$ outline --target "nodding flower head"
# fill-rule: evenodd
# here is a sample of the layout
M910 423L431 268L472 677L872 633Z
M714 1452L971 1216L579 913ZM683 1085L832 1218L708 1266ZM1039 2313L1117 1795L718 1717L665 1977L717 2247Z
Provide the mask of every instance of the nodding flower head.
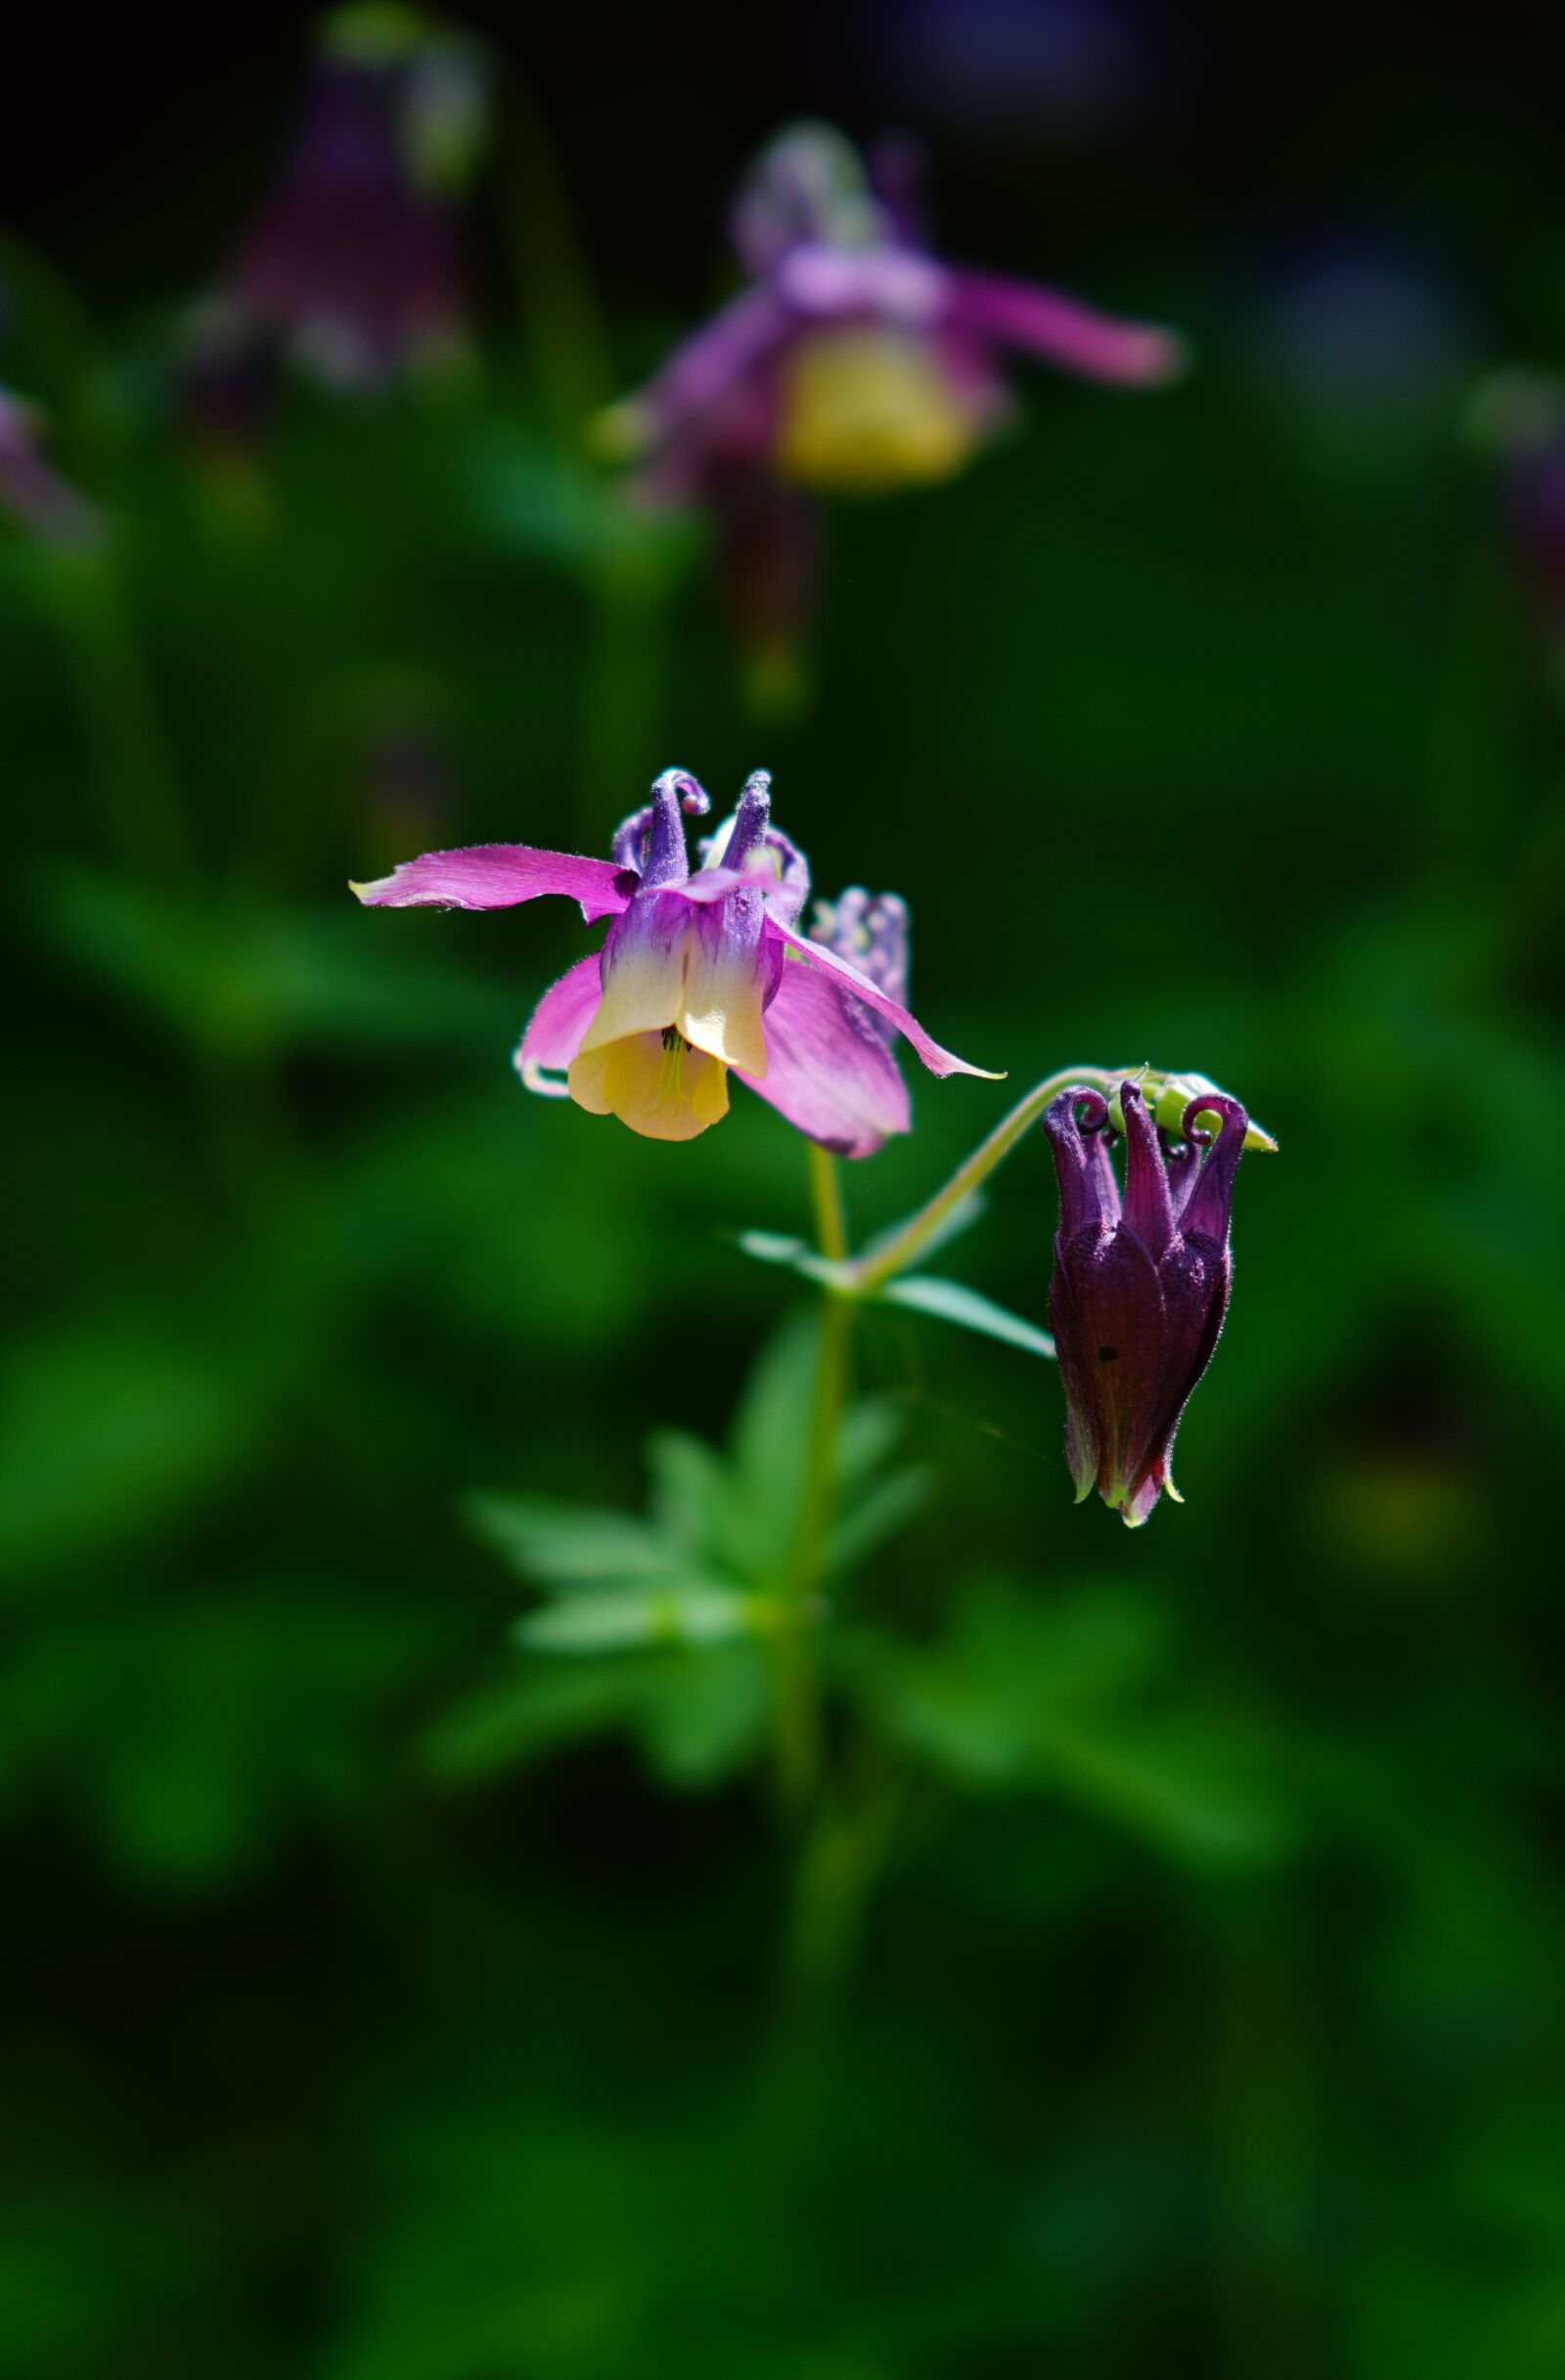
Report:
M826 936L801 934L796 925L809 891L809 865L796 846L771 822L770 774L753 771L731 817L700 844L698 867L691 871L685 818L709 813L707 793L686 771L666 770L653 783L650 800L619 825L606 860L514 845L494 845L423 856L377 883L352 887L365 904L501 908L553 893L577 900L587 922L610 918L606 940L543 994L515 1056L527 1088L571 1099L591 1113L613 1116L644 1137L680 1142L694 1137L728 1113L731 1073L809 1136L846 1156L867 1156L911 1123L907 1090L890 1046L901 1035L936 1076L984 1073L934 1042L904 1003L907 910L895 898L846 894Z
M464 308L455 208L482 142L485 109L483 69L475 48L407 8L371 2L327 17L291 154L271 197L218 294L202 311L195 330L187 378L193 410L221 435L251 425L264 404L266 378L280 354L333 387L359 389L382 384L410 366L451 352L461 341Z
M1185 1406L1211 1358L1225 1318L1230 1286L1230 1214L1237 1168L1250 1126L1245 1108L1226 1094L1203 1088L1185 1104L1174 1131L1153 1121L1139 1081L1126 1080L1109 1096L1082 1085L1063 1091L1044 1117L1058 1178L1060 1212L1049 1304L1067 1405L1066 1450L1080 1502L1095 1487L1132 1527L1145 1521L1164 1489L1178 1501L1170 1470L1174 1437ZM1122 1123L1125 1156L1123 1196L1110 1155L1116 1114Z
M869 164L829 126L804 124L782 133L750 169L736 198L731 231L748 285L729 308L692 335L646 387L604 419L599 431L606 453L639 464L642 486L660 497L721 502L741 473L758 470L809 488L872 493L952 476L989 434L1007 409L1002 356L1023 350L1084 376L1121 383L1156 383L1178 371L1183 350L1166 330L1114 321L1060 293L948 265L924 244L907 146L882 150Z

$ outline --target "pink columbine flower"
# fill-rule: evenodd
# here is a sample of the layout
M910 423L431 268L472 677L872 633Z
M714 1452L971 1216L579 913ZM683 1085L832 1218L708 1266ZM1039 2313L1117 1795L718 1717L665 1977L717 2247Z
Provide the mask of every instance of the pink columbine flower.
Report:
M807 1135L844 1156L865 1157L911 1124L909 1096L890 1045L900 1034L934 1075L985 1074L936 1043L904 1004L908 917L901 902L853 889L806 935L796 925L810 887L806 859L770 821L770 775L752 773L732 817L702 846L698 868L690 870L683 818L709 812L709 796L686 771L667 770L654 782L649 803L621 823L608 860L508 844L423 855L378 882L351 887L366 905L504 908L551 894L576 900L587 922L613 920L602 948L577 962L541 999L514 1057L524 1085L619 1120L647 1138L688 1141L727 1114L731 1071Z

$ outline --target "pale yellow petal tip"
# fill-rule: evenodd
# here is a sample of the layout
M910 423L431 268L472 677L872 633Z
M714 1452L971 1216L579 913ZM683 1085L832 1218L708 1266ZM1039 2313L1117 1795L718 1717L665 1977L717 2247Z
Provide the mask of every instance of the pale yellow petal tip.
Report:
M518 1047L513 1058L513 1065L524 1089L533 1094L563 1100L571 1095L565 1071L559 1068L550 1068L525 1056L522 1048Z
M1246 1132L1244 1149L1260 1153L1279 1153L1279 1145L1276 1140L1257 1124L1252 1124Z
M391 884L393 878L389 876L380 879L363 882L348 879L348 889L361 904L368 904L373 901L374 897Z
M1185 1500L1175 1484L1171 1476L1166 1476L1163 1484L1163 1491L1171 1501L1182 1506Z

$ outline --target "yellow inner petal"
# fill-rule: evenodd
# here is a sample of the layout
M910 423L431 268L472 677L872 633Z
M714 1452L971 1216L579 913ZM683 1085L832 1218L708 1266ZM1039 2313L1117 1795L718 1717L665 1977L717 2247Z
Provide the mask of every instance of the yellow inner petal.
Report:
M624 944L614 950L605 970L603 996L581 1043L582 1057L630 1036L657 1033L676 1022L683 996L693 931L686 929L669 936Z
M727 1115L729 1104L726 1066L703 1050L692 1048L673 1027L657 1032L639 1033L578 1055L568 1069L569 1095L589 1113L612 1115L642 1136L667 1141L684 1141L694 1137Z
M874 494L906 484L943 480L964 467L978 440L979 421L926 341L907 332L850 329L817 333L798 343L788 360L782 380L781 423L774 458L781 472L814 488Z
M704 946L693 914L686 928L667 939L620 948L608 963L602 1000L581 1042L582 1059L630 1037L674 1029L685 1043L720 1062L763 1079L767 1068L759 974L751 957L733 958Z
M686 1042L723 1064L763 1080L767 1069L760 986L750 961L723 963L721 959L708 954L693 937L688 973L675 1025Z

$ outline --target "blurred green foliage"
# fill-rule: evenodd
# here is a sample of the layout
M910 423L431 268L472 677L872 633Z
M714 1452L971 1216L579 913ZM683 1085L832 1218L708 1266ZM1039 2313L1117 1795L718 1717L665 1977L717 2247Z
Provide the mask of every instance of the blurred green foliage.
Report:
M1186 389L1140 403L1035 381L1013 437L950 489L839 515L809 703L758 721L703 594L698 535L634 520L558 430L551 393L591 375L569 284L492 289L469 373L349 406L291 385L255 458L218 461L188 435L170 382L174 329L8 247L4 375L52 414L56 454L112 524L101 550L50 551L0 522L0 715L15 807L6 877L14 1332L0 1365L0 1792L8 1842L0 2367L20 2380L1020 2380L1021 2374L1556 2380L1565 2363L1560 1702L1550 1491L1565 1453L1565 1094L1558 1061L1561 721L1459 407L1499 334L1406 404L1289 381L1231 251L1231 192L1139 215L1068 150L961 194L961 146L942 176L969 247L1187 323L1202 362ZM800 1846L779 1835L765 1769L770 1616L804 1454L809 1338L790 1272L747 1261L736 1235L806 1229L803 1148L754 1100L689 1150L654 1147L516 1089L508 1055L537 993L582 947L569 915L360 915L342 888L422 847L499 837L594 849L670 761L727 793L760 761L824 890L863 878L911 900L919 1013L1020 1086L1064 1062L1139 1055L1233 1084L1283 1144L1240 1173L1232 1314L1180 1441L1185 1496L1136 1536L1069 1498L1057 1380L1041 1356L888 1304L863 1316L837 1555L816 1636L832 1694L832 1785ZM1040 1146L1019 1152L944 1267L1011 1314L1044 1319L1053 1195ZM1000 1115L1006 1091L919 1080L915 1135L848 1176L856 1239L907 1212ZM684 300L620 292L612 251L596 259L622 377L659 351ZM1449 150L1406 137L1387 165L1414 221L1444 208ZM1476 132L1467 189L1496 272L1511 227ZM515 232L503 140L478 240ZM1051 172L1083 238L1067 257L1046 236ZM685 146L715 246L721 172ZM1543 220L1518 283L1543 286L1558 234Z

